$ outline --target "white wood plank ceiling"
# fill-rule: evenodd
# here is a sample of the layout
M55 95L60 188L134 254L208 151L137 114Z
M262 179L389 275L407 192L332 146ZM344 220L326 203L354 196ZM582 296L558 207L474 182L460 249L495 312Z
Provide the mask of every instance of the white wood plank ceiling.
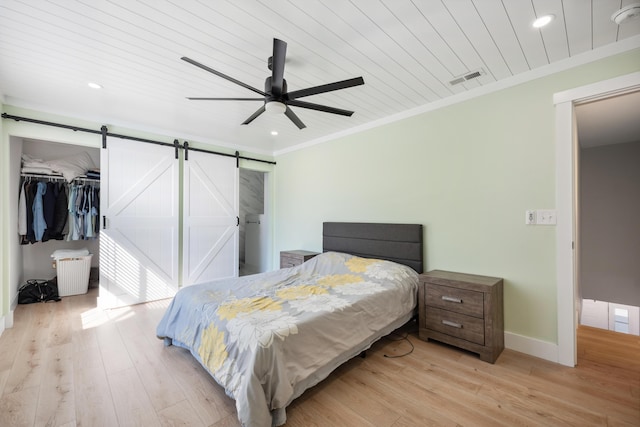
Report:
M605 51L617 43L640 47L640 18L618 26L610 20L612 13L634 1L622 0L259 0L208 1L183 0L1 0L0 5L0 93L5 104L29 108L165 134L175 138L202 141L262 153L277 153L299 144L321 139L398 115L508 79L594 51ZM274 36L288 43L285 75L290 91L361 76L365 85L308 97L302 100L355 111L351 118L295 107L291 107L308 128L300 130L283 115L263 114L249 125L241 125L263 102L191 101L185 97L253 97L257 94L179 59L186 56L263 91ZM536 16L555 14L554 22L538 30L531 26ZM477 71L481 76L453 86L449 82ZM89 89L87 82L102 84L102 90Z

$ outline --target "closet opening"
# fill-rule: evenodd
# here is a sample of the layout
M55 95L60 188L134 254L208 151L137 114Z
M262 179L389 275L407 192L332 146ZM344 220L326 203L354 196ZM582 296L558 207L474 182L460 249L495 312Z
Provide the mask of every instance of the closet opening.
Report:
M35 279L48 280L58 277L60 295L65 296L83 293L85 285L80 286L77 282L87 276L85 271L89 268L87 288L98 287L99 245L100 228L99 219L99 202L100 180L99 176L100 148L35 139L10 137L12 169L10 179L12 191L16 192L11 198L11 213L16 216L17 245L13 246L11 257L15 273L11 275L16 282L18 288L28 280ZM66 270L62 285L58 276L63 272L61 261L56 261L53 255L64 253L70 254L87 254L81 271ZM43 213L37 228L33 230L34 200L30 195L41 192L39 203ZM51 163L59 164L63 171L62 175L40 166ZM86 170L94 170L94 175L88 177ZM74 211L70 213L69 209L73 203Z

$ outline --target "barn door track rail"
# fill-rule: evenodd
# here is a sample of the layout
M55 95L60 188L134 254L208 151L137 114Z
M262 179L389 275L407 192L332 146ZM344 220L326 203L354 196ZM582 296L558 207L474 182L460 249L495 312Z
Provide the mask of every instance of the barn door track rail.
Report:
M186 140L181 146L177 138L171 143L170 143L108 132L108 128L104 125L98 130L76 126L46 121L2 113L2 118L14 120L67 129L75 131L83 132L100 135L102 136L102 148L106 148L107 144L107 137L112 137L140 142L166 146L170 147L174 147L176 154L176 158L178 158L178 150L182 148L185 152L185 160L188 160L188 150L195 151L217 155L237 158L236 163L239 168L239 159L276 165L276 162L272 161L248 157L240 155L238 151L232 154L191 147Z

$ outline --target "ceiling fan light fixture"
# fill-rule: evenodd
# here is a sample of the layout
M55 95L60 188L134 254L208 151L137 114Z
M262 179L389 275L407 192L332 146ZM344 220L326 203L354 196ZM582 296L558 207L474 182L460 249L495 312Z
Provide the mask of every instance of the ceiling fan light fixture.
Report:
M285 112L287 108L285 104L281 102L275 101L270 101L272 102L267 102L265 105L265 111L273 115L286 113Z
M555 16L556 15L550 14L546 15L541 16L535 20L532 24L534 28L539 28L543 27L547 25L552 21L554 20Z
M640 3L634 3L628 5L613 13L611 17L611 20L618 25L633 19L640 17Z

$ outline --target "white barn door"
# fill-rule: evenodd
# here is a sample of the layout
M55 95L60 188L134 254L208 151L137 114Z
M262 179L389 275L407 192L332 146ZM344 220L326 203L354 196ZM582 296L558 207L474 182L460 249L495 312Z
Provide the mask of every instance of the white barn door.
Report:
M239 171L234 158L193 151L188 151L188 159L184 161L183 204L183 254L182 285L187 286L214 280L238 276L239 258L238 254L239 236L238 218L239 212Z
M179 160L175 158L175 150L170 147L113 138L108 141L107 148L101 151L101 218L103 229L100 234L100 293L98 301L100 307L114 307L156 300L173 296L178 289L179 279L178 266L179 198Z

